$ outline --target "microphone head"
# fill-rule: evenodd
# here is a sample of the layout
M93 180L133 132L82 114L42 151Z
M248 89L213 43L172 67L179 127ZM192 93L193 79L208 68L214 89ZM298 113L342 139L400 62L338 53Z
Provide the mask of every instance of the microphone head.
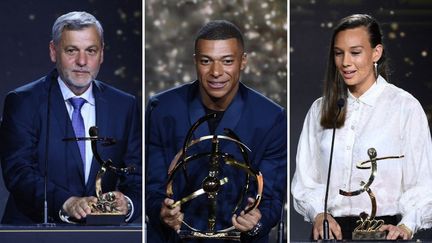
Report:
M90 127L89 131L89 135L93 137L97 137L98 135L98 128L95 126L91 126L93 127Z
M340 109L344 107L345 103L345 99L342 98L338 99L337 104L337 105L339 108Z

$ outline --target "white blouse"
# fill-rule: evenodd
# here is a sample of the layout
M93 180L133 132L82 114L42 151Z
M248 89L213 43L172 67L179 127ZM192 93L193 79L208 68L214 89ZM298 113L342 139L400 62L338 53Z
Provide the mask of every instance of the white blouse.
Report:
M426 116L419 102L407 92L389 83L380 76L376 82L358 99L348 92L347 107L347 114L344 126L336 130L332 168L329 191L328 210L334 217L345 216L357 216L362 212L371 213L371 203L368 194L364 192L357 196L344 196L339 194L339 189L347 191L354 191L361 188L360 181L367 182L371 173L371 169L359 169L355 167L358 162L369 160L367 152L368 148L375 148L379 157L404 155L404 158L377 161L377 174L370 188L376 197L377 205L377 216L401 214L402 218L400 224L404 224L415 232L421 228L428 228L432 226L432 148L430 132ZM294 208L308 221L312 222L317 214L324 211L324 201L332 134L332 129L323 129L320 124L320 111L322 103L322 98L318 98L313 104L306 117L298 145L296 164L296 169L292 182L292 193L294 200Z

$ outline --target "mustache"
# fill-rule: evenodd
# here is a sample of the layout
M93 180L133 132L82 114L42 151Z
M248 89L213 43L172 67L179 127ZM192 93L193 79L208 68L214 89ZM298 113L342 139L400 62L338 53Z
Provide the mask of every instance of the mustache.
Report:
M74 72L83 72L90 73L90 70L81 68L75 68L71 70Z

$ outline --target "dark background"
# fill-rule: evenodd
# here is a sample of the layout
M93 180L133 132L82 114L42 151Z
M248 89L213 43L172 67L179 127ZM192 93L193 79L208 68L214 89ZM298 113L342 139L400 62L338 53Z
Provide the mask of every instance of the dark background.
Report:
M94 15L101 23L104 29L105 46L104 60L97 79L137 96L140 106L142 100L142 0L84 0L62 1L34 0L6 0L0 2L0 44L0 114L2 114L4 98L8 92L22 85L46 75L55 65L50 61L48 45L51 38L51 28L57 17L71 11L85 11ZM3 212L7 197L7 192L3 184L4 179L0 178L0 218Z
M354 13L366 13L375 17L381 24L384 34L384 42L390 61L392 73L390 82L414 95L420 101L428 116L431 125L432 98L431 100L432 82L430 72L432 65L432 1L420 0L405 1L401 0L382 0L368 1L352 0L348 1L340 0L290 0L290 122L290 181L295 170L295 159L298 141L306 113L314 100L321 96L322 88L332 29L339 19ZM291 200L290 215L290 241L306 241L310 235L312 225L304 222L303 218L294 210ZM331 176L338 176L334 171ZM428 237L432 237L429 232Z
M265 95L283 107L287 108L287 0L270 0L266 1L246 0L179 0L175 1L153 0L145 0L145 101L150 96L167 89L196 80L195 66L193 60L193 51L195 35L201 27L210 20L225 19L234 23L244 32L245 50L248 54L248 62L247 67L243 73L241 79L245 84ZM275 231L272 231L270 242L276 242Z

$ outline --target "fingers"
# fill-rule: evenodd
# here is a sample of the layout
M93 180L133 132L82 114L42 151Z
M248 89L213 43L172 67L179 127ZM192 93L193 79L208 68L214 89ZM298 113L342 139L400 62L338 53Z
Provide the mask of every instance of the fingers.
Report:
M91 209L89 205L90 202L95 202L96 198L94 197L70 197L69 199L65 201L62 208L68 215L77 219L85 218L87 215L91 213Z
M399 238L400 234L400 233L396 226L390 225L390 228L389 226L388 231L386 239L390 240L394 240L398 238Z
M377 230L380 231L388 231L389 227L393 225L384 224Z
M334 226L330 226L330 230L331 230L333 234L335 239L340 240L342 240L342 230L339 224L333 219L335 223L335 225Z
M314 240L324 239L324 229L321 223L321 226L313 228L313 234ZM338 234L337 230L332 230L332 228L330 224L329 226L329 239L341 239L341 233L339 232ZM340 238L338 238L339 236Z
M175 207L171 210L170 205L174 204L174 200L167 198L163 201L160 214L161 218L164 223L172 228L177 231L181 228L181 225L184 218L184 214L180 212L181 208L180 206Z
M314 226L313 229L313 238L314 240L318 240L319 239L324 237L319 233L323 231L321 230L317 227Z
M245 232L250 230L258 223L262 216L259 209L256 209L258 208L252 210L247 213L243 210L238 217L235 213L232 217L232 223L234 227L238 230L242 232ZM253 204L255 200L251 199L254 201L248 201Z
M337 222L332 216L328 214L327 219L329 223L329 238L332 239L342 240L342 231L340 226ZM324 237L324 228L323 224L324 218L324 214L322 213L318 214L315 218L313 229L313 234L314 240L323 239Z
M329 239L336 239L341 240L342 238L342 234L339 225L333 226L330 223L329 226ZM324 228L322 224L321 225L321 226L314 227L313 230L313 234L314 240L324 239Z
M246 207L245 206L245 210L247 210L251 207L252 207L255 201L255 199L250 197L248 197L248 203Z
M127 214L128 212L127 200L123 193L122 193L118 191L114 191L111 193L114 193L115 197L116 209L120 212L124 214Z
M384 226L380 227L379 231L386 231L388 232L386 238L388 240L393 240L400 239L407 240L411 237L409 232L407 232L402 228L397 226L391 225L382 225Z
M180 230L181 228L181 223L183 222L184 218L184 214L182 213L181 212L177 220L178 223L174 226L174 229L176 232Z
M314 240L322 239L324 237L323 234L323 222L324 218L323 213L319 213L315 218L313 226L313 236Z

